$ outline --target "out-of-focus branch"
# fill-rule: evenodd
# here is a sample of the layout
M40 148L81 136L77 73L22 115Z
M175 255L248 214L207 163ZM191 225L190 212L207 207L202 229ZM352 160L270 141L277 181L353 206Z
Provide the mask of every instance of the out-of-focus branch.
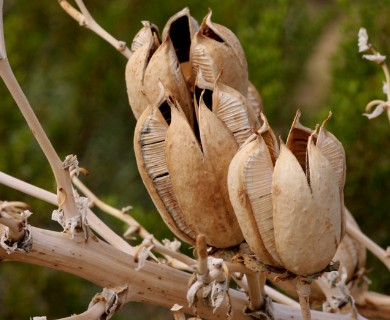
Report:
M73 197L72 187L69 172L62 168L62 162L56 152L32 109L29 102L15 77L8 60L6 50L4 38L3 16L2 12L3 4L3 0L0 0L0 7L1 12L0 17L0 75L15 101L29 126L37 141L49 162L55 177L57 185L57 193L62 196L61 199L61 206L67 219L77 216L79 214Z
M361 231L350 223L347 222L346 226L346 230L349 235L362 244L381 261L382 261L385 266L390 270L390 253L383 249L368 237ZM347 207L344 209L348 211Z
M78 22L80 26L91 30L110 44L115 48L127 58L129 58L132 54L131 50L127 47L125 42L116 39L99 25L93 18L86 7L82 0L75 0L76 3L80 11L71 5L68 1L64 0L58 0L62 8L74 19Z
M58 319L59 320L84 320L97 319L101 319L101 316L105 313L105 309L106 305L104 301L100 301L84 312L80 314L76 315L73 315L69 317Z

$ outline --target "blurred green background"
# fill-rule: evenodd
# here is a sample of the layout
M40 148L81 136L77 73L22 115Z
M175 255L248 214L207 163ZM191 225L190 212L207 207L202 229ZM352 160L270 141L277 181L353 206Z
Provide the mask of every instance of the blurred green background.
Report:
M322 1L284 0L267 1L251 0L199 1L111 0L85 1L95 19L114 36L130 45L133 37L141 26L140 20L149 20L162 28L167 19L185 6L189 7L193 16L201 23L209 7L213 9L213 21L227 26L238 36L247 55L250 78L262 95L265 111L276 134L286 137L297 107L302 110L302 124L311 127L322 121L331 109L333 116L327 127L344 143L348 164L345 192L345 202L366 234L384 248L390 243L390 197L390 125L385 115L371 121L362 116L366 103L373 99L383 99L382 84L384 77L380 67L374 63L363 60L357 49L357 33L361 26L367 27L372 44L383 54L390 54L390 0ZM82 28L63 11L55 0L33 1L5 0L4 8L5 37L9 59L17 78L61 158L69 154L77 154L81 166L88 168L91 175L83 180L99 197L116 207L121 208L131 204L134 208L130 213L159 239L172 236L157 214L137 172L132 146L135 121L128 104L124 76L126 59L93 33ZM49 319L68 316L85 310L92 296L101 289L69 275L28 265L4 262L0 266L0 319L27 319L31 316L46 315ZM2 81L0 87L0 170L6 173L51 191L55 190L53 177L49 166ZM23 200L31 204L34 214L30 219L31 225L59 230L59 226L50 220L53 207L0 185L0 200ZM168 313L153 307L129 303L113 319L173 319ZM368 267L371 289L390 294L390 273L369 254ZM120 235L126 230L122 224L95 210Z

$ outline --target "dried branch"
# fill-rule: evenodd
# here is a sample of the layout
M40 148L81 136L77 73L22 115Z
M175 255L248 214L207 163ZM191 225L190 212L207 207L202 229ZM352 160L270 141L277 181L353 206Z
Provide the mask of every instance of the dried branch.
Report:
M121 237L119 236L93 213L89 208L88 211L88 222L89 226L101 236L105 240L116 248L130 254L134 254L135 249ZM29 195L42 200L48 203L55 205L57 204L57 196L54 194L48 191L32 185L8 175L0 171L0 184L2 184Z
M73 315L69 317L58 319L59 320L84 320L97 319L101 319L101 317L105 312L106 307L106 303L104 301L100 301L94 305L86 311L78 315Z
M59 3L64 10L66 12L74 19L78 22L80 26L91 30L110 44L115 48L127 58L131 58L129 57L133 54L127 46L125 42L117 40L99 25L93 18L86 7L82 0L75 0L76 3L80 11L73 7L68 1L64 0L59 0Z
M128 290L126 301L137 301L161 306L169 309L175 304L183 305L183 312L187 314L193 314L193 310L187 306L186 296L188 280L191 274L171 268L167 265L154 263L147 261L141 270L135 271L137 265L133 260L132 256L118 250L98 239L85 243L84 238L79 236L72 239L61 233L31 227L33 239L33 250L28 254L17 252L9 254L0 249L0 259L25 262L55 269L70 273L85 279L101 287L121 287L128 285ZM230 294L233 310L233 319L238 320L250 319L241 312L247 303L246 294L230 289ZM296 308L274 303L274 315L276 320L301 319L300 310ZM226 302L222 307L216 310L214 315L212 309L200 303L197 309L197 315L204 319L226 319ZM345 315L338 315L312 311L313 318L320 320L342 320L350 319Z
M73 195L69 172L62 168L62 162L53 147L36 116L17 80L15 77L8 60L6 50L4 38L3 15L2 16L3 0L0 0L0 8L1 12L0 17L0 75L15 101L28 124L37 141L49 162L55 177L57 185L57 193L63 195L61 206L67 219L69 219L78 215L78 211L74 200Z

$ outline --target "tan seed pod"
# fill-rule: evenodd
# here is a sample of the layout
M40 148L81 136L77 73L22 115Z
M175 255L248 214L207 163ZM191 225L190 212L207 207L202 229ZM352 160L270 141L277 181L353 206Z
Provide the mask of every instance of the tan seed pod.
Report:
M144 26L142 33L138 38L138 40L133 40L136 42L135 47L138 47L129 59L126 68L125 75L128 98L131 108L136 119L138 119L149 103L149 99L145 95L143 91L145 71L152 56L160 44L158 37L154 31L153 33L153 28L151 24Z
M170 174L172 185L185 219L197 234L204 234L208 245L220 248L230 247L242 243L243 237L229 200L227 186L227 172L229 164L238 147L231 132L201 101L199 115L200 144L186 119L176 109L172 107L172 120L167 133L166 144L166 153L168 170Z
M356 273L365 268L366 262L366 249L362 244L346 234L339 245L335 255L332 260L341 262L339 270L345 268L347 275L346 285L356 277ZM273 284L297 299L296 286L296 281L278 281ZM325 299L324 294L318 285L314 282L311 287L311 291L310 300L314 302L318 302L322 303ZM349 222L358 227L356 222L348 210L345 210L346 214L346 218ZM275 275L272 274L269 278L272 282Z
M193 86L190 82L191 75L190 52L191 40L195 33L199 30L199 26L196 20L190 15L190 11L188 8L184 8L169 19L164 27L162 35L164 40L169 37L171 40L177 56L184 76L189 86Z
M215 84L212 99L212 108L214 113L223 121L233 134L239 146L241 146L245 141L252 134L254 130L258 130L260 126L260 122L256 116L248 100L239 92L233 88L226 85L224 85L219 77Z
M160 92L159 82L161 82L178 102L186 117L190 124L193 125L193 108L190 93L180 67L171 39L169 37L163 41L152 57L145 72L143 90L148 98L152 103L158 99Z
M159 31L157 26L153 24L148 21L142 21L143 27L136 35L133 40L131 46L131 51L134 53L137 49L141 47L145 44L149 42L151 35L156 35L158 39L159 37ZM160 42L162 41L157 41Z
M315 131L302 125L299 120L300 120L301 113L300 110L297 110L295 117L287 138L286 145L288 149L292 152L298 161L304 171L306 172L306 162L307 142L312 134L314 142L316 142L316 134L313 135L314 132Z
M165 154L165 140L168 126L170 109L167 98L164 98L160 103L155 106L149 106L141 116L137 122L134 137L134 147L137 164L141 177L156 207L164 221L175 235L182 240L191 244L195 243L196 234L186 222L179 206L177 200L173 191L170 177L166 163Z
M295 274L305 276L322 271L331 261L341 240L341 205L339 187L331 164L314 143L313 139L309 139L307 150L308 158L308 172L305 174L295 155L282 143L280 154L274 169L272 190L273 198L273 217L276 248L280 258L287 269ZM310 176L310 184L306 175Z
M331 133L325 129L325 125L331 116L331 112L328 117L324 122L320 128L317 139L317 145L321 152L329 161L332 167L336 177L339 186L340 194L341 210L344 211L344 188L346 177L346 167L345 152L343 147L339 140ZM341 230L342 236L345 234L346 222L346 216L343 211L341 214L342 220Z
M273 218L272 197L271 193L272 187L272 175L273 169L279 150L276 138L263 113L261 115L263 123L260 129L247 140L237 153L230 164L228 180L229 192L231 201L244 236L251 249L262 262L273 267L282 267L282 264L276 252L274 237Z
M221 71L223 71L221 77L221 81L225 84L232 87L237 90L246 97L248 88L248 75L247 64L244 52L236 36L227 28L221 25L211 22L211 9L203 21L198 32L195 35L192 40L190 55L190 59L192 67L193 79L195 79L199 68L201 69L204 79L213 86Z
M283 266L276 252L274 237L272 199L271 191L272 187L272 183L273 163L267 146L261 135L257 134L253 140L249 141L241 147L231 162L229 169L228 183L230 199L242 231L247 242L250 248L263 263L277 267Z

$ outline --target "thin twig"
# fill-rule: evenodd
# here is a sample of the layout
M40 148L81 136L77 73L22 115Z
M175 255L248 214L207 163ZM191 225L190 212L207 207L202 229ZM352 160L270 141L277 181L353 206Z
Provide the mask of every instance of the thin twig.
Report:
M121 237L119 236L93 213L89 208L88 210L88 216L87 214L88 223L92 228L95 231L104 239L109 243L113 245L117 249L132 255L135 251L135 248L133 247ZM49 191L45 190L27 183L23 181L8 175L0 171L0 184L2 184L46 202L57 206L57 196Z
M59 3L64 10L66 12L74 19L78 22L80 26L84 27L91 30L114 47L127 58L129 59L132 54L131 50L127 47L125 42L116 39L99 25L93 18L86 7L82 0L75 0L76 3L80 11L73 7L68 1L64 0L59 0Z

